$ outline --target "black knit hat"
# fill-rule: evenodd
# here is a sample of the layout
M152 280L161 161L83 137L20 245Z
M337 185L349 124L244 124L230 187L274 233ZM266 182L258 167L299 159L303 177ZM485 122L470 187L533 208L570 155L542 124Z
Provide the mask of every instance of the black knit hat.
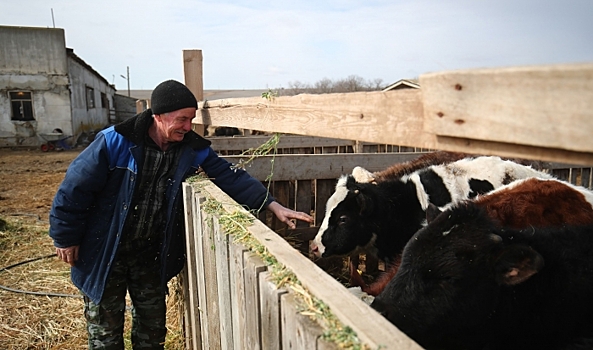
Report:
M192 107L197 108L197 100L191 91L183 84L174 80L168 80L159 84L153 91L151 95L151 107L153 114L161 114L185 108Z

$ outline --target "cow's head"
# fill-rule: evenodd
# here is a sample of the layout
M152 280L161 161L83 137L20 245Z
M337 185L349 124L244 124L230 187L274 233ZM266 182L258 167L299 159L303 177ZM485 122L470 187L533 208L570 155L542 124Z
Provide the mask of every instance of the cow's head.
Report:
M399 328L425 347L448 345L470 344L480 336L495 308L501 286L511 286L525 281L543 267L543 258L529 246L510 243L503 230L491 221L483 210L473 203L465 203L441 213L413 236L404 248L401 264L397 273L372 305Z
M325 257L350 253L358 247L362 247L372 242L373 228L369 224L367 219L373 211L375 205L372 193L374 185L369 183L357 183L352 175L344 175L339 179L334 193L329 199L326 206L326 213L317 235L311 244L311 250L316 257Z

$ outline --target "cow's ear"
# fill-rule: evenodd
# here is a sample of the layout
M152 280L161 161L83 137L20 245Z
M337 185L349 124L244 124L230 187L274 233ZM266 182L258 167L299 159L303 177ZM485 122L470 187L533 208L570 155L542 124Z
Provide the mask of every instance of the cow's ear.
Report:
M498 283L502 285L515 285L525 281L538 272L544 267L544 259L539 253L528 246L524 245L510 245L512 246L505 247L504 250L497 260L495 266L495 274Z
M367 170L359 166L357 166L352 170L352 175L356 181L356 182L363 183L372 183L375 181L374 174Z
M359 209L359 214L362 216L366 216L370 214L373 210L374 208L374 204L372 199L368 196L358 189L354 191L356 197L356 201Z
M442 212L437 206L430 202L426 211L426 219L428 223L432 222L438 215L442 213Z

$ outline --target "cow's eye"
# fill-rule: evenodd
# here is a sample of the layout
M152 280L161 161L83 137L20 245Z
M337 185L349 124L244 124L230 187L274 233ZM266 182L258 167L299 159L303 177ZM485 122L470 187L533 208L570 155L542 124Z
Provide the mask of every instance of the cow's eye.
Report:
M344 215L343 215L341 216L340 216L338 220L338 224L345 224L348 220L349 219L348 216Z

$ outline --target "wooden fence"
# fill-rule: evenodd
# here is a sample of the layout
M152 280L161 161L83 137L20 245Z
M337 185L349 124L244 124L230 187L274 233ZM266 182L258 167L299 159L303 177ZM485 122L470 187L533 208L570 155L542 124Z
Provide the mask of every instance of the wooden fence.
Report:
M322 146L303 145L296 135L285 138L272 164L270 156L258 157L247 170L263 182L272 172L271 193L288 207L315 214L315 225L298 228L301 253L281 237L290 235L283 226L262 214L246 231L276 260L294 274L311 295L325 303L337 319L354 331L362 343L372 348L415 349L419 346L356 297L304 255L307 238L317 231L327 199L333 191L336 179L359 164L372 171L419 156L411 153L355 153L364 151L373 152L394 151L392 144L401 144L418 150L435 149L523 158L548 162L555 175L588 188L592 186L593 145L589 136L593 130L593 64L569 65L437 73L420 76L420 90L320 95L305 95L267 99L250 98L201 102L196 123L314 136ZM184 184L186 215L188 263L183 276L187 349L330 349L336 347L334 343L323 341L321 335L327 328L326 324L312 320L298 309L299 294L290 288L279 288L269 280L270 264L265 263L227 232L220 222L225 213L205 213L203 205L208 198L223 204L227 213L243 210L214 185L207 181L200 184ZM200 100L201 78L201 66L197 71L191 62L202 64L193 51L184 51L186 83ZM257 147L262 141L246 140L254 145L238 147L227 140L215 141L214 147L229 160L237 162L239 150Z
M278 288L270 279L267 264L232 235L228 234L220 223L222 215L238 212L248 213L207 179L197 184L184 183L184 192L186 211L188 262L182 278L185 288L185 325L187 349L338 349L335 343L323 340L322 335L326 329L322 321L317 321L300 312L302 307L298 300L303 300L302 295L289 288ZM329 306L335 316L357 334L361 342L374 349L420 349L420 347L321 269L295 249L282 238L256 219L247 230L278 262L292 271L306 290ZM209 199L223 204L224 212L208 214L204 209L204 203Z
M278 289L269 279L268 267L257 256L224 232L216 215L205 213L200 206L208 196L228 206L229 210L238 210L238 205L212 185L198 187L186 184L185 188L188 232L188 267L186 271L186 317L188 348L193 349L237 349L241 348L260 349L327 349L335 346L322 340L323 326L298 312L297 295L284 288ZM331 291L330 299L324 299L329 305L334 298L353 298L336 276L341 272L327 273L329 269L340 269L341 258L314 263L307 257L309 241L314 237L324 216L325 204L334 190L337 178L362 164L371 171L381 170L392 164L409 161L423 154L411 152L352 153L357 147L352 141L296 136L282 136L278 145L281 154L258 157L252 161L249 173L264 183L279 202L292 209L310 213L316 218L311 225L300 222L296 230L287 230L286 226L264 211L251 232L267 249L271 243L270 237L274 237L274 247L291 257L282 262L293 272L314 269L316 280L303 283L308 284L321 283ZM221 153L236 153L257 147L268 140L268 136L251 136L247 137L212 138L214 149ZM538 165L547 168L557 176L591 189L591 168L573 168L566 164L544 162ZM355 312L366 311L357 318L345 317L344 322L354 329L363 329L351 322L372 323L381 317L364 304L357 304ZM398 335L396 344L404 348L417 346L410 340L393 330ZM380 344L383 335L364 335L360 338L369 337L368 344ZM365 262L366 272L377 270L377 261L370 259ZM223 156L235 165L249 157ZM283 239L290 236L290 245ZM269 174L273 174L272 180L268 181ZM355 311L341 310L346 313Z

